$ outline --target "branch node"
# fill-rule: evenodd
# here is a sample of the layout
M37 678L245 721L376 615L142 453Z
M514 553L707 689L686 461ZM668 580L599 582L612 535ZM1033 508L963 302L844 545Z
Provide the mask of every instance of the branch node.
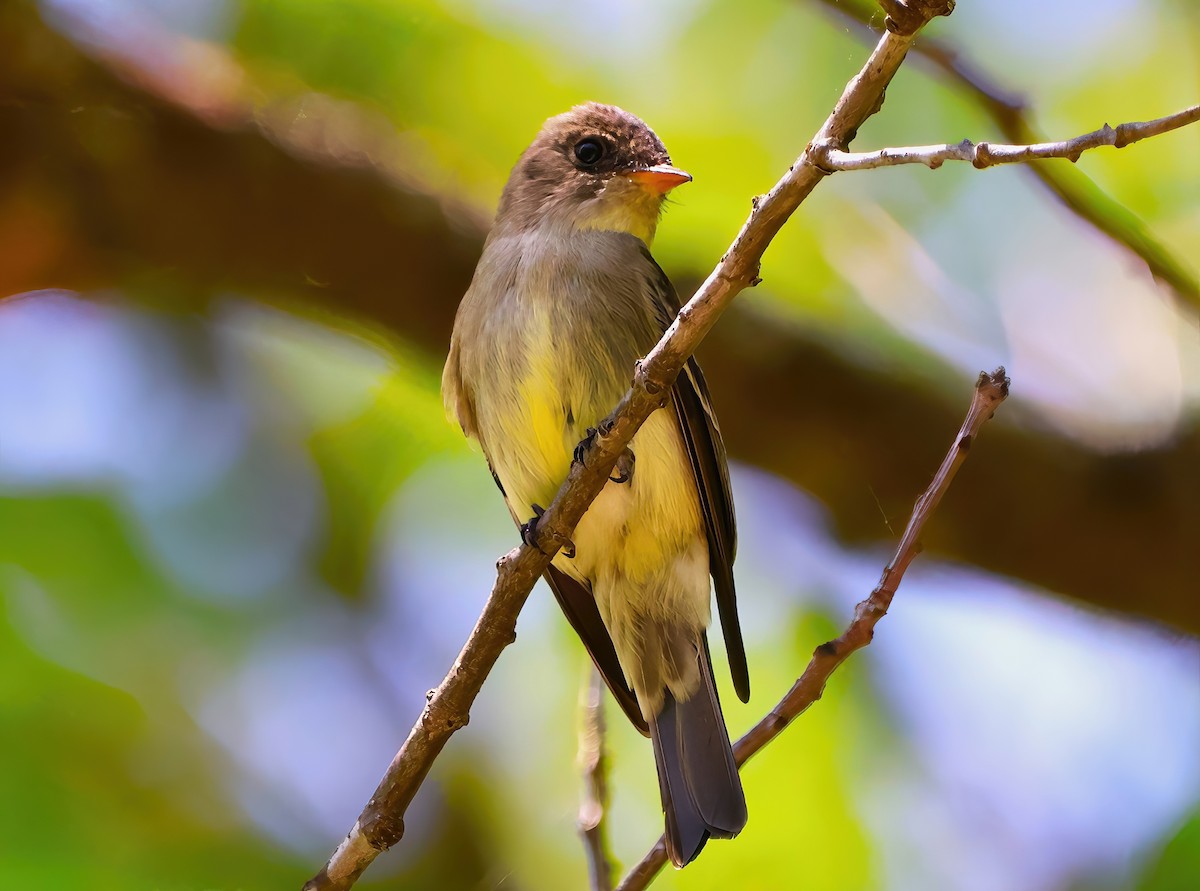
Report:
M841 150L838 142L830 137L829 138L815 139L806 147L805 154L809 163L817 170L826 176L836 172L836 168L832 166L830 156L833 151Z
M401 840L405 832L404 820L400 817L386 811L381 810L370 814L360 825L360 834L376 852L382 852L389 849Z
M976 388L980 390L993 390L997 391L991 397L997 401L1001 401L1008 397L1011 383L1004 366L998 366L992 373L981 372L977 381Z
M520 549L519 547L511 550L507 553L501 556L496 562L496 568L498 572L503 570L507 564L519 557Z
M886 14L885 25L888 31L899 36L912 36L934 17L951 15L955 7L955 0L879 0L879 4Z
M666 389L662 383L651 376L647 370L643 361L639 360L635 365L634 386L643 389L648 395L657 397L663 394ZM611 430L611 421L607 430L603 428L605 422L601 422L601 435L606 436Z

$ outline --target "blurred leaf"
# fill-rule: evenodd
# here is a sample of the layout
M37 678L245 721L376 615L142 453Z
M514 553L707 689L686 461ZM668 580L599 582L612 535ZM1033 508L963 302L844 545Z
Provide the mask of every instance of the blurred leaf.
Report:
M361 415L345 423L320 430L311 438L311 446L324 480L327 499L329 540L322 563L324 573L339 591L357 593L378 545L376 524L384 507L411 472L437 454L467 450L466 441L447 421L439 393L439 371L413 352L397 353L398 367L382 379L371 405Z
M1180 828L1177 834L1168 841L1156 861L1151 864L1137 885L1138 891L1194 891L1200 879L1200 811L1192 814Z
M154 888L168 891L196 889L199 876L208 888L284 887L298 866L248 829L214 790L220 787L211 764L198 759L193 727L177 748L164 749L163 714L150 718L131 695L35 656L0 614L0 757L4 807L0 809L0 866L10 887L26 889L86 888L102 891ZM0 564L0 601L11 604L17 588L32 582ZM99 577L113 584L114 603L120 604L127 580L112 566ZM106 618L114 621L122 609Z

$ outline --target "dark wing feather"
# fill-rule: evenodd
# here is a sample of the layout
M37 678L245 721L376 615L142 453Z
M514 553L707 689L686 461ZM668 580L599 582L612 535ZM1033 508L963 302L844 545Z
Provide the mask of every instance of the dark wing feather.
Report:
M586 586L551 564L544 576L569 622L581 640L620 706L634 726L644 735L649 736L649 728L635 697L621 669L614 646L600 615L592 593Z
M741 701L748 702L750 692L747 663L736 603L736 594L732 568L736 550L736 526L725 452L718 427L708 401L707 387L697 362L690 358L673 388L672 399L699 487L701 505L706 520L710 557L710 567L734 688Z
M710 400L706 383L697 361L692 356L683 368L672 390L672 402L696 478L706 525L710 556L710 568L735 691L742 702L749 701L748 667L736 604L736 595L732 569L736 551L736 523L725 448ZM647 251L642 251L656 274L652 286L664 332L679 311L679 300L668 278Z

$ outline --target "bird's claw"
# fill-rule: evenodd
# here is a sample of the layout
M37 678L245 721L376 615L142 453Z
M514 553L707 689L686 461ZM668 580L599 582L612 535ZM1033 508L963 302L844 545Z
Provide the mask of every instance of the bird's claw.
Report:
M575 447L573 454L573 464L582 464L588 452L594 443L598 432L596 427L588 427L585 436Z
M538 524L545 511L539 504L531 505L534 515L531 519L520 527L522 540L529 546L543 551L543 553L549 553L542 549L538 542ZM576 551L574 543L564 535L553 535L554 540L558 543L561 551L568 560L575 557Z
M614 471L616 475L609 475L610 481L619 484L629 483L632 477L635 460L635 455L629 447L626 447L622 453L618 458L614 467Z
M535 515L520 527L521 536L524 543L532 547L537 547L537 528L538 522L544 513L544 509L539 505L535 504L531 506Z

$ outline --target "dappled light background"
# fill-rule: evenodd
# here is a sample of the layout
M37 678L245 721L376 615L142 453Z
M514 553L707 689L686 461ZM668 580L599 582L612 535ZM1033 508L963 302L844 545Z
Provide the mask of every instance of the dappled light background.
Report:
M654 252L685 292L719 259L751 205L800 152L867 53L856 29L819 0L581 4L525 0L3 0L0 18L0 885L25 889L297 889L342 838L464 639L516 534L482 460L445 419L437 386L451 322L510 166L545 118L587 98L617 103L646 118L696 182L675 194ZM1006 365L1014 395L973 449L874 643L834 677L824 699L745 769L750 825L656 887L1016 891L1164 891L1200 887L1200 642L1195 557L1200 541L1200 343L1195 300L1157 283L1141 262L1055 200L1027 171L949 166L842 174L825 181L768 250L759 288L746 292L701 351L730 446L741 541L737 572L755 695L742 706L717 668L730 729L737 736L768 709L874 585L913 503L951 440L978 370ZM407 815L405 839L359 883L365 889L583 889L587 870L575 829L580 784L574 746L586 655L540 585L465 728L453 738ZM1054 138L1169 113L1198 100L1200 15L1190 0L1105 0L1087 5L969 0L931 27L1018 96ZM1085 156L1077 166L1195 278L1200 262L1200 128ZM911 58L856 146L996 138L995 126L969 96ZM610 708L613 804L608 817L616 859L631 865L662 831L650 747Z

